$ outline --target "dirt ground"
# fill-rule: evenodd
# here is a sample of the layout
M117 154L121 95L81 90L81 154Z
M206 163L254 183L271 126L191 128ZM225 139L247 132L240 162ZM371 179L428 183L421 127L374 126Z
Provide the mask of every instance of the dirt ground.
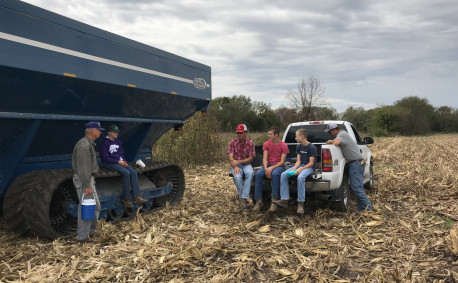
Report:
M2 222L0 233L0 282L395 282L455 282L458 278L458 208L457 175L458 135L435 135L427 137L401 137L376 139L371 147L375 160L375 189L367 192L376 211L361 213L356 212L354 197L349 211L345 213L332 211L325 201L307 199L305 216L299 217L295 212L296 207L280 210L275 215L264 211L257 213L238 209L236 189L228 175L228 164L185 168L187 189L180 205L145 215L138 215L135 219L114 224L101 222L92 244L78 244L72 239L58 239L54 241L24 237L7 233Z

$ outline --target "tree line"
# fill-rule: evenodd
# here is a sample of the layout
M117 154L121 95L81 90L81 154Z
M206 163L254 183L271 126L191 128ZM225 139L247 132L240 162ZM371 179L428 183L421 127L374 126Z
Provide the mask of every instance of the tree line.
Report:
M208 114L214 116L221 126L222 131L233 132L238 123L246 123L250 131L265 132L270 126L277 126L284 130L287 125L293 122L312 120L346 120L354 124L356 128L373 136L412 135L423 135L433 133L458 132L458 109L448 106L435 107L430 104L428 99L415 96L407 96L388 106L381 106L368 110L361 107L349 107L343 113L339 113L333 108L323 103L323 99L315 97L312 103L301 103L300 97L291 103L291 107L284 106L273 110L270 104L263 102L252 101L251 98L241 95L237 95L230 97L220 97L213 99ZM303 87L299 83L297 92L291 91L287 94L290 98L296 94L297 98Z

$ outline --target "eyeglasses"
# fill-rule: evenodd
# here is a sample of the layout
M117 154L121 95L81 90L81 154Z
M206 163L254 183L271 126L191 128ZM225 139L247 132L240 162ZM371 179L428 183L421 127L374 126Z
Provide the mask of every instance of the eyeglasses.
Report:
M237 136L238 135L244 134L244 132L237 132Z

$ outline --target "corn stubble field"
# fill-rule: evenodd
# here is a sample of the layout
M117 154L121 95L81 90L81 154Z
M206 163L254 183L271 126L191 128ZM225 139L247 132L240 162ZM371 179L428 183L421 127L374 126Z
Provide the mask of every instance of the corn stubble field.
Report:
M20 281L27 282L330 282L455 282L458 278L458 232L457 173L458 135L436 135L427 137L401 137L376 139L371 147L375 158L376 189L367 193L377 211L369 213L357 213L354 198L349 212L341 213L330 210L326 202L309 199L306 203L306 214L302 217L295 215L295 207L275 213L242 211L238 208L236 191L231 178L227 175L229 170L227 162L216 166L185 167L187 189L180 205L146 215L139 215L133 220L117 223L100 223L94 243L81 245L70 239L60 239L53 241L23 237L6 233L3 226L0 232L0 282Z

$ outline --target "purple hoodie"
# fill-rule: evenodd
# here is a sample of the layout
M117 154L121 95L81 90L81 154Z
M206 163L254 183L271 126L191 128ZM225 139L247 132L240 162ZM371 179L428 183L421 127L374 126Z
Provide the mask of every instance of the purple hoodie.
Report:
M113 140L115 141L111 141L108 136L106 136L100 147L100 156L103 163L117 164L119 160L120 161L124 161L124 155L122 147L122 142L118 139Z

